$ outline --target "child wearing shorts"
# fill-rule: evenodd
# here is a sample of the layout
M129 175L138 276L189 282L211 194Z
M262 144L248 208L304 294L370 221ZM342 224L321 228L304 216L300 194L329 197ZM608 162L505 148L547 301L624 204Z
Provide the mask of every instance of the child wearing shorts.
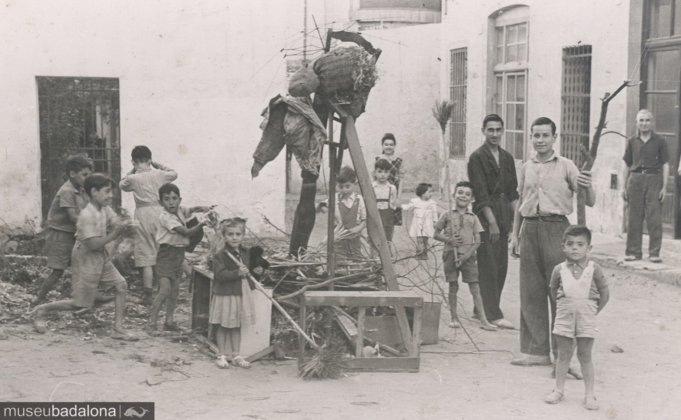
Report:
M574 349L574 341L577 346L577 356L581 366L585 387L584 407L590 410L597 410L599 406L594 393L595 374L591 355L596 333L596 317L609 301L608 285L600 267L588 258L588 254L591 249L591 231L585 226L569 226L563 236L563 251L567 260L554 268L550 282L550 297L556 304L556 313L553 331L556 341L558 352L556 364L556 388L545 397L545 403L556 404L564 399L564 386Z
M134 251L135 266L142 271L145 304L151 304L153 282L153 269L155 265L158 252L158 247L156 243L156 231L158 227L158 218L162 209L159 203L158 191L161 186L177 179L178 175L175 171L156 162L152 161L152 153L148 147L141 145L132 149L132 157L133 168L126 176L121 179L119 186L122 191L133 192L135 204L135 218L138 223L137 235L135 240Z
M71 253L75 243L76 224L79 212L88 204L87 194L83 190L83 182L92 171L92 162L83 155L75 155L68 158L66 162L66 174L69 179L60 187L51 204L47 218L47 227L45 239L45 251L47 258L47 266L52 270L49 276L43 283L33 304L38 304L45 300L46 296L54 287L57 282L62 276L65 269L70 266Z
M394 212L397 207L397 188L388 181L392 167L391 163L385 159L376 159L374 174L375 180L373 183L374 192L376 197L377 205L383 228L388 242L392 243L394 231Z
M123 328L123 321L126 301L127 283L113 265L105 246L132 228L131 224L121 222L110 207L113 196L112 190L115 182L103 174L93 173L84 180L84 189L89 198L89 203L79 214L75 233L76 242L72 252L72 298L37 306L32 312L34 316L34 327L38 333L44 333L47 327L45 316L50 312L92 308L95 302L98 286L111 286L115 288L115 317L112 338L127 340L137 340Z
M449 302L451 319L450 328L460 328L461 326L457 313L458 276L460 272L463 282L468 284L474 303L475 311L478 315L481 323L481 328L490 331L496 331L497 327L488 322L484 312L478 279L478 272L475 252L479 246L480 240L480 233L483 229L478 218L469 208L473 196L472 183L463 181L456 184L453 196L457 207L452 210L452 214L445 213L440 217L435 226L434 238L445 243L444 251L442 256L446 281L449 283Z
M159 216L159 224L156 234L156 238L159 248L155 267L156 275L159 280L159 291L153 302L147 331L152 332L156 330L160 309L162 305L166 303L164 330L173 331L180 330L174 321L174 313L179 291L179 285L185 253L185 249L190 243L190 236L201 230L206 222L200 222L191 228L185 226L192 213L207 211L208 207L194 207L188 208L180 206L181 200L179 188L170 182L160 187L158 193L163 210Z

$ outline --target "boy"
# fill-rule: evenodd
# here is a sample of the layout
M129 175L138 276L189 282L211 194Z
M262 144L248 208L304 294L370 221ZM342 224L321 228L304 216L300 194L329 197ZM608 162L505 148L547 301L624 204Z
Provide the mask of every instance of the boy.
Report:
M377 159L375 163L375 168L374 175L375 179L373 186L376 198L378 210L381 218L387 241L391 244L394 231L394 211L397 207L397 188L392 184L388 180L390 176L392 165L387 159Z
M159 216L159 224L156 234L156 241L159 247L156 263L156 274L159 279L159 291L153 302L150 313L150 319L146 330L153 332L156 328L161 305L167 301L166 306L164 329L170 331L175 331L179 329L174 320L174 312L179 290L179 283L184 259L185 249L190 243L190 236L201 230L206 223L202 221L191 228L187 228L186 223L192 213L207 211L207 207L198 207L186 208L180 206L181 200L179 188L171 183L166 183L158 189L159 201L164 209Z
M336 179L336 209L335 213L336 227L336 233L335 252L339 255L349 259L363 259L362 250L362 246L360 234L366 226L366 210L364 201L361 195L357 194L354 190L354 186L357 181L356 172L351 168L345 165L340 171ZM320 208L323 212L328 205L327 201L320 203Z
M34 302L36 305L43 302L47 295L54 287L56 283L62 276L64 271L70 264L71 253L75 242L76 223L79 213L88 203L86 195L83 191L83 183L85 179L92 171L92 162L84 156L76 155L68 157L65 167L68 180L60 187L51 204L47 218L47 227L45 247L45 252L47 256L47 266L52 270L49 276L43 283Z
M463 282L469 284L469 289L474 301L475 312L479 315L482 330L496 331L497 327L488 322L483 308L478 279L478 272L475 254L480 242L480 233L483 229L477 216L467 209L473 198L472 183L463 181L456 184L453 195L455 200L456 208L450 214L444 213L435 225L434 239L445 242L443 257L444 270L446 280L449 284L449 301L451 317L450 328L461 328L456 309L457 305L458 277L461 272Z
M55 311L77 310L83 308L92 308L95 302L98 285L115 286L115 314L113 338L131 341L137 340L134 336L129 335L123 327L123 319L126 299L127 285L125 280L112 264L105 246L130 229L132 225L119 222L111 208L113 181L104 174L94 173L85 179L83 187L89 198L89 203L79 214L75 233L76 242L72 252L72 298L38 306L31 312L35 315L34 326L37 332L43 334L46 330L45 314ZM107 227L112 227L111 231L107 234Z
M139 224L134 249L135 266L141 270L144 290L144 301L147 305L151 303L153 280L153 270L158 252L156 241L156 231L158 227L158 219L161 209L158 199L158 190L163 184L174 181L178 176L175 171L156 162L152 161L152 153L148 147L142 145L134 147L131 154L134 169L121 180L119 186L122 191L133 192L136 207L135 218Z
M577 343L577 353L585 384L585 394L584 405L589 410L598 410L598 403L594 395L595 374L591 354L596 331L596 316L605 306L610 298L607 282L599 266L588 259L588 254L591 249L591 232L586 226L569 226L563 236L562 245L566 260L556 266L553 270L550 283L550 294L557 307L553 333L557 342L558 355L556 365L556 388L544 398L546 403L555 404L564 399L564 384L574 349L575 338Z

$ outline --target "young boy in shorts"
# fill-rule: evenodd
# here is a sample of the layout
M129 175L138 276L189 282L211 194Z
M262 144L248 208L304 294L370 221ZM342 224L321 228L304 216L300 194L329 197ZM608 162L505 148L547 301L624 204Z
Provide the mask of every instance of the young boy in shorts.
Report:
M180 330L174 321L174 312L179 291L179 285L186 246L190 244L190 236L201 230L206 222L200 222L191 228L187 228L186 223L192 213L208 211L209 207L196 207L188 208L180 206L181 198L179 189L175 184L167 183L158 188L159 200L163 208L159 216L159 225L155 235L159 248L156 260L156 275L159 280L159 291L152 303L149 323L147 327L147 332L155 332L161 306L166 303L164 330L172 331Z
M45 251L47 258L47 265L52 271L48 277L43 283L33 303L37 305L43 302L48 294L62 276L64 271L70 264L71 254L75 241L76 223L79 213L88 203L87 196L83 190L84 179L92 172L92 162L82 154L68 157L65 167L68 180L60 187L51 204L47 218L47 227L45 239Z
M553 331L556 340L558 352L556 367L556 388L544 398L546 403L555 404L564 399L564 386L574 348L575 338L577 345L577 355L580 363L585 385L585 394L584 405L589 410L597 410L599 406L594 394L595 375L591 354L596 332L596 317L609 301L609 291L607 282L599 266L588 258L588 254L591 249L591 232L586 226L569 226L564 233L562 245L566 260L555 267L552 273L550 284L550 297L556 304L556 315Z
M34 327L38 333L43 333L47 330L45 317L49 312L69 310L73 311L84 308L92 308L95 302L98 286L115 286L115 317L112 338L127 340L136 340L123 327L123 321L126 299L127 285L125 280L112 264L105 245L114 240L119 236L131 230L132 225L121 223L110 206L113 196L114 181L103 174L93 173L84 180L84 189L90 199L88 205L80 212L76 226L76 242L72 252L72 298L37 306L32 312L34 316ZM107 227L111 228L109 233Z
M449 302L451 319L450 328L461 328L457 313L458 274L461 273L463 282L468 284L470 292L473 297L475 310L479 317L482 329L490 331L496 331L496 327L487 320L483 307L478 280L478 272L475 252L480 242L480 233L483 229L477 216L468 209L473 197L472 183L465 181L457 183L453 195L456 207L450 214L446 213L441 216L435 226L434 238L445 243L443 255L443 262L446 281L449 283Z

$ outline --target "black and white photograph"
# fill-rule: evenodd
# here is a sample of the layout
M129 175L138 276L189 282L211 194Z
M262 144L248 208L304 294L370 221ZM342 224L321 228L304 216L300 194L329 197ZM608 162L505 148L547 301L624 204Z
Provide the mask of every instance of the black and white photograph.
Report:
M0 0L0 419L282 419L542 419L673 420L681 411L681 0Z

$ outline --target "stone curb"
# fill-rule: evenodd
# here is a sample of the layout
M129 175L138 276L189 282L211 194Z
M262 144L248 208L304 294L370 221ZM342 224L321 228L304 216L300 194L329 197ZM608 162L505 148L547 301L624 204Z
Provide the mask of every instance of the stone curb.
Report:
M650 269L648 265L653 264L640 261L630 263L614 257L608 254L591 253L590 257L604 267L618 269L628 271L656 281L678 287L681 287L681 269L664 264L655 264L655 269Z

